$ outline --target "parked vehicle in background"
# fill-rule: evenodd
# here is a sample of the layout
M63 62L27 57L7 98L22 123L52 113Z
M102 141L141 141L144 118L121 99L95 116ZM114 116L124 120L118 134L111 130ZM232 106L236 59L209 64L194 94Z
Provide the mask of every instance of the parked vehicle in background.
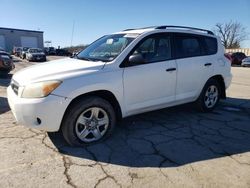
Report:
M0 75L6 75L12 70L16 67L15 66L13 62L12 57L7 52L1 51L0 52Z
M76 56L82 51L75 51L72 53L72 57Z
M13 50L13 55L18 56L16 57L20 57L22 49L22 47L14 47Z
M64 49L56 49L56 55L61 56L73 56L71 55L73 54L68 51Z
M65 58L25 69L15 74L10 85L7 90L9 104L18 122L29 127L53 132L61 130L66 141L72 145L85 145L101 141L109 136L113 131L118 119L145 112L191 102L195 102L198 109L203 112L211 112L216 106L221 98L226 99L226 90L229 86L232 78L231 69L231 62L224 56L225 50L219 37L217 37L210 31L202 29L178 26L159 26L156 27L126 30L101 37L73 58Z
M44 49L44 53L47 55L56 55L56 51L54 47L45 47Z
M248 57L243 59L242 62L241 66L246 67L250 66L250 56L248 56Z
M226 53L224 54L227 59L232 63L232 59L233 60L230 53Z
M29 48L26 54L26 59L29 61L46 61L46 56L42 49L36 48Z
M6 52L3 48L0 48L0 52L5 55L8 55L9 57L9 58L13 59L10 53Z
M28 52L29 48L30 47L23 47L22 49L21 56L19 56L23 59L26 59L26 53Z
M232 64L239 65L241 65L243 59L247 57L244 53L240 52L234 52L236 53L232 53L231 58L232 56Z

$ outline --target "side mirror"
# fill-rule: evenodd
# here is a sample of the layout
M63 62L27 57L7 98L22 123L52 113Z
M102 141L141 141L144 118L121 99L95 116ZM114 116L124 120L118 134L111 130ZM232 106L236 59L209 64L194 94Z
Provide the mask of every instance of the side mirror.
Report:
M137 65L145 63L145 61L142 55L140 54L137 54L129 56L129 65Z

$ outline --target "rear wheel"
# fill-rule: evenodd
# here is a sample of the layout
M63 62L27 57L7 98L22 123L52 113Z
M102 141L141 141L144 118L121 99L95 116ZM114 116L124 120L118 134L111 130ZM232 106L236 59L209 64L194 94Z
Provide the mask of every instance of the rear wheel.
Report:
M214 79L209 79L211 80L208 80L203 89L199 97L196 102L197 106L199 110L205 112L209 112L211 111L215 108L218 103L220 99L221 92L221 88L218 82Z
M81 145L86 145L94 143L99 142L110 136L115 126L116 122L116 118L115 113L113 108L109 102L101 98L97 97L89 97L84 99L77 103L74 103L66 113L67 113L64 118L62 124L62 132L65 139L70 145L78 146Z

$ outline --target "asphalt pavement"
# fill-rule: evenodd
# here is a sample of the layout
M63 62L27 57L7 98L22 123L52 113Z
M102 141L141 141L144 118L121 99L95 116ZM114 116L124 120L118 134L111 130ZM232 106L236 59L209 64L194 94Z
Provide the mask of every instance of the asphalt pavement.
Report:
M7 103L6 90L12 76L0 79L0 181L0 187L101 187L150 187L209 187L213 188L220 187L250 187L250 68L232 67L233 81L227 92L228 99L221 102L213 113L201 113L196 111L191 104L155 111L127 118L120 122L111 138L102 143L83 148L71 147L66 144L59 133L49 133L27 128L16 123ZM17 71L33 64L28 62L16 60L16 69L12 74ZM57 57L49 57L48 60L59 58Z

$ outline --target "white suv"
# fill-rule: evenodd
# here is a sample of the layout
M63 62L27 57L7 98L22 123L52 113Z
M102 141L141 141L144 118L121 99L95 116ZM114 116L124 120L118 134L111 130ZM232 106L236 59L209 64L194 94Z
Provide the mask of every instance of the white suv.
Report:
M30 127L53 132L61 129L65 140L72 145L84 145L103 140L112 133L118 119L140 113L190 102L196 102L199 109L206 112L213 110L221 98L227 97L225 91L232 79L230 62L224 55L224 49L219 39L211 31L195 28L176 26L161 26L138 29L130 29L109 35L106 35L94 42L76 56L72 58L67 58L29 67L15 74L8 89L8 102L17 121Z

